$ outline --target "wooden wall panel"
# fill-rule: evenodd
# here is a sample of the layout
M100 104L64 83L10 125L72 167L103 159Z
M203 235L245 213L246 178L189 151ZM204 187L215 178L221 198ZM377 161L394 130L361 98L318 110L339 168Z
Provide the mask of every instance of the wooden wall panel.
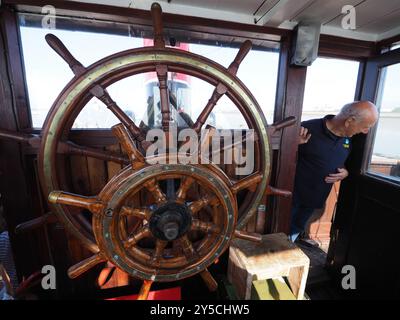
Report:
M262 234L265 234L267 222L267 215L268 197L264 196L261 201L256 217L255 230L254 232Z
M106 163L107 175L107 179L108 181L114 176L121 170L123 166L120 164L112 162L108 162ZM120 145L119 144L117 145L113 145L107 146L106 145L105 150L118 154L118 153L122 153Z
M255 232L256 228L256 222L258 213L257 215L257 213L253 215L254 216L250 218L246 226L246 231L251 232Z
M99 194L107 182L108 178L107 176L106 165L105 161L89 157L88 156L87 160L89 180L90 190L91 195L95 195Z
M79 194L88 196L92 195L90 187L90 179L88 167L88 162L86 157L75 155L70 155L70 175L72 182L72 188L74 189L70 191Z

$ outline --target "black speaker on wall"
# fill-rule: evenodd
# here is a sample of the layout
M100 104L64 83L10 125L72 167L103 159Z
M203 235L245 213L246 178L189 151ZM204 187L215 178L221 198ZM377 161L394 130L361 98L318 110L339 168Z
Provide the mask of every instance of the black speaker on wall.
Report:
M321 24L314 22L300 22L296 27L294 31L295 36L294 37L292 45L292 51L291 64L298 66L310 66L315 59L317 58L318 54L319 39L320 37Z

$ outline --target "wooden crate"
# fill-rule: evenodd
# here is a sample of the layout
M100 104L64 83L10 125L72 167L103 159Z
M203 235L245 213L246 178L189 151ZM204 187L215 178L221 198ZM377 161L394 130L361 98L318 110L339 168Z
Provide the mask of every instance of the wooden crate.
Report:
M230 248L228 268L228 280L234 285L238 299L251 299L251 289L253 281L258 280L272 279L280 277L286 277L294 296L299 300L303 299L310 261L300 248L288 240L287 236L283 233L277 233L275 234L263 235L263 240L259 244L249 241L238 239L234 240Z
M252 282L251 297L252 300L296 300L296 298L293 294L290 288L282 277L278 278L261 280L256 280Z

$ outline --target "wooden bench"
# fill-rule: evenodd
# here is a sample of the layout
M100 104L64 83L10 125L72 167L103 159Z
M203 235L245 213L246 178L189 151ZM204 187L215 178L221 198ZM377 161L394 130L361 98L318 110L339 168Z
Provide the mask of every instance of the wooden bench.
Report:
M288 237L283 233L263 235L263 239L261 243L257 243L240 239L236 239L232 242L229 253L228 274L228 279L234 287L237 295L239 299L251 299L252 281L259 280L273 279L281 277L286 277L289 283L290 288L296 299L301 300L303 299L310 261L300 248L288 240Z

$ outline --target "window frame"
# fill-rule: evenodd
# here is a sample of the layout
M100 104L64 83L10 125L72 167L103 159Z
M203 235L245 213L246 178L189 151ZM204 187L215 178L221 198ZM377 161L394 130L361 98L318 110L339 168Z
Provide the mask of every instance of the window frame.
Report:
M376 103L379 94L381 81L382 71L383 68L400 63L400 48L384 53L374 58L370 58L365 65L365 69L363 75L364 83L360 97L361 99L369 100ZM369 132L365 140L365 147L361 165L361 175L383 182L388 183L399 188L400 184L400 179L385 175L369 171L369 167L372 156L375 139L378 126L376 124Z

